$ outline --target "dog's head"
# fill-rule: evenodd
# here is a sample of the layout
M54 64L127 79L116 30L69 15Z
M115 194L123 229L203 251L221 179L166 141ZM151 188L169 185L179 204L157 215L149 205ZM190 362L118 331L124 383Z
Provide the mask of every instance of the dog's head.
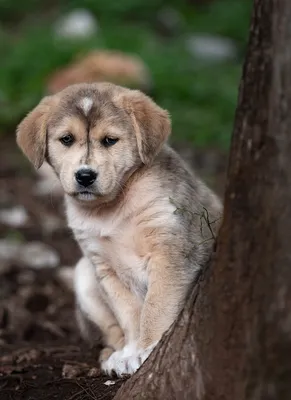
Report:
M45 97L40 103L19 125L17 131L17 143L31 162L38 169L46 159L58 176L65 192L79 201L110 201L115 198L130 175L142 165L151 163L170 133L170 120L167 112L159 107L149 98L140 92L124 88L107 83L74 85L53 96Z

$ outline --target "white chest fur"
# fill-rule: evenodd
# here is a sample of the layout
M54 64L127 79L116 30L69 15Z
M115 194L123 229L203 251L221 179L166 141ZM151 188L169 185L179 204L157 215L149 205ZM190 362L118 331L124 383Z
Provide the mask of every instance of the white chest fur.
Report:
M95 267L99 264L104 264L114 270L120 279L131 291L144 298L147 290L148 280L148 267L153 253L157 248L157 241L159 242L160 233L165 229L172 232L176 223L175 211L176 207L170 202L170 196L162 191L158 181L153 181L151 175L140 180L131 187L122 203L106 211L92 211L82 208L71 199L67 197L67 212L68 222L84 254L92 263Z
M147 290L147 265L149 258L149 254L140 247L137 234L138 230L133 219L129 217L125 217L122 212L112 212L100 214L87 212L71 204L68 204L67 211L69 225L73 232L84 254L92 263L96 267L101 264L108 266L113 269L124 284L127 287L139 297L144 298Z

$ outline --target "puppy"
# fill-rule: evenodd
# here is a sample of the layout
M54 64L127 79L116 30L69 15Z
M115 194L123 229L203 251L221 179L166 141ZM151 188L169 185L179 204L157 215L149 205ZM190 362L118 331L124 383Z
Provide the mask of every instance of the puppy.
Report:
M68 222L82 250L84 256L76 266L75 281L78 320L84 336L88 336L87 324L98 327L101 332L104 348L100 356L102 369L110 375L114 371L117 375L132 374L137 370L160 340L163 334L173 323L183 307L187 294L200 270L210 255L221 217L222 207L218 198L191 172L180 158L166 143L171 130L169 114L141 92L106 83L73 85L54 95L43 99L40 103L19 125L17 131L17 143L37 169L46 160L54 170L64 190Z

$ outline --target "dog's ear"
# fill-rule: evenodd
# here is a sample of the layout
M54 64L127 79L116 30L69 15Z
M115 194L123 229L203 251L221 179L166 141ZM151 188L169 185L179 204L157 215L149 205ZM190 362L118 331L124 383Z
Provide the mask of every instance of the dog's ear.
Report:
M53 101L53 96L48 96L43 99L20 123L17 128L17 138L16 140L18 145L26 156L37 169L43 164L45 158L46 148L46 138L47 124L50 113L51 108Z
M137 141L138 149L141 160L145 165L151 162L160 150L163 144L164 144L171 132L171 123L169 115L167 111L162 109L147 96L136 90L131 90L129 94L124 98L126 111L130 114L134 128Z

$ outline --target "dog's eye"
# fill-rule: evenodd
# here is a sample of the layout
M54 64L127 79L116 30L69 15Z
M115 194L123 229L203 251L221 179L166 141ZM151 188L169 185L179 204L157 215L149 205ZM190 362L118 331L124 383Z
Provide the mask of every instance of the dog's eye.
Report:
M60 137L60 142L64 145L68 147L72 145L74 141L74 139L73 135L69 134L66 135L61 138Z
M106 147L109 147L113 145L118 142L119 139L115 138L106 137L102 140L102 144Z

